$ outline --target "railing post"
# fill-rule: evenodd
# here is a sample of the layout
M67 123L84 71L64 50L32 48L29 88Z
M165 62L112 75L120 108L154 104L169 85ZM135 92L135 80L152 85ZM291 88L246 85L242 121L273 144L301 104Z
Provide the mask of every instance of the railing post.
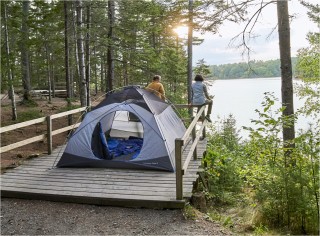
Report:
M47 122L47 142L48 154L50 155L52 152L52 121L51 116L47 116L46 118Z
M183 140L179 139L176 139L175 142L175 158L176 176L176 199L178 200L182 200L183 198L183 180L182 161L182 152Z
M202 137L203 139L206 138L206 128L205 126L202 133ZM206 110L204 108L202 115L202 119L204 123L205 121L205 114Z
M194 142L196 135L196 126L194 126L192 130L192 138L193 142L192 143ZM196 160L197 158L197 147L196 147L193 152L193 159Z
M69 126L72 125L73 121L73 115L71 114L69 115L68 116L68 124Z

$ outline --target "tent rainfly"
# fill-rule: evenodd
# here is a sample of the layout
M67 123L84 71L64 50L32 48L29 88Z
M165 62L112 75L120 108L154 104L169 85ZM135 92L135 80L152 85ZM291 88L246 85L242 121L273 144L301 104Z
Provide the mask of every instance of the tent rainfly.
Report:
M119 91L107 94L106 98L91 111L87 113L80 125L70 138L63 154L57 164L57 167L88 167L111 168L152 169L169 171L174 172L175 168L175 160L174 156L175 142L175 138L181 138L186 130L185 126L181 120L170 105L151 92L137 86L128 86Z

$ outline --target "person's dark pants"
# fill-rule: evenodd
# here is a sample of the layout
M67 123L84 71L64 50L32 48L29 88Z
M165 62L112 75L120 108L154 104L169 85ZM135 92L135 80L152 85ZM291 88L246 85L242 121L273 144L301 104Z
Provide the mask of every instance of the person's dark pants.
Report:
M213 102L214 101L207 99L204 104L200 107L198 107L197 112L198 113L200 109L203 105L208 105L207 115L209 118L212 112L212 108Z
M205 104L208 105L207 116L211 117L210 116L212 112L212 109L213 101L211 100L206 100Z

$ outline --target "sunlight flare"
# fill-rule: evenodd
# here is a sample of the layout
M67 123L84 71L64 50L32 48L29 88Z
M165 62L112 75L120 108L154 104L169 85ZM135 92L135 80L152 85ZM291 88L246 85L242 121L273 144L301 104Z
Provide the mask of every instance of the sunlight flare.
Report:
M183 38L187 36L188 34L188 26L177 26L179 27L176 27L172 30L179 36L177 37Z

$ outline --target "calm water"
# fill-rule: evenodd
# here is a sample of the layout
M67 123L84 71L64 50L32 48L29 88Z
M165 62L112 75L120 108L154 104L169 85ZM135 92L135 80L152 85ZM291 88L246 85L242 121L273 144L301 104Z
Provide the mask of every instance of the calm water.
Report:
M281 95L281 80L279 76L275 78L244 79L228 80L218 80L214 82L212 86L209 86L209 93L215 96L213 103L213 111L211 117L212 121L217 121L226 118L231 114L235 117L237 128L240 129L240 135L245 138L248 136L248 132L240 128L243 126L247 126L254 127L250 121L253 119L258 119L258 115L255 111L255 109L262 111L261 103L264 97L264 92L272 92L279 100L277 107L280 107ZM298 122L296 125L296 130L301 129L299 128L305 129L311 120L305 117L299 117ZM296 110L303 105L303 101L298 98L299 97L294 96L294 105Z

